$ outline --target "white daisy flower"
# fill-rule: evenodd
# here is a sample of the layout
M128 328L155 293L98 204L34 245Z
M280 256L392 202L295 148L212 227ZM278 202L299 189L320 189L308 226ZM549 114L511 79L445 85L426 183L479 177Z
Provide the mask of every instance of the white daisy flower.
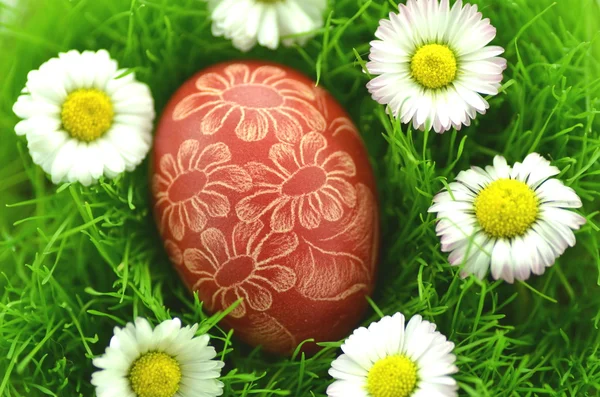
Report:
M222 395L223 383L218 380L224 365L223 361L215 360L216 354L214 347L208 346L209 336L205 334L194 338L198 325L182 327L179 319L165 320L153 330L147 319L137 318L134 323L128 323L125 328L115 327L114 334L104 355L94 359L93 364L102 370L93 373L91 382L96 388L97 397L213 397Z
M450 397L457 396L457 383L450 375L459 371L455 364L456 357L451 353L455 345L448 341L445 336L435 330L437 325L422 319L419 315L412 317L405 328L405 317L400 313L396 313L393 317L387 316L372 324L367 328L362 327L355 330L342 346L343 354L333 361L329 374L336 380L327 388L327 396L332 397Z
M287 36L283 41L284 46L290 46L296 43L304 45L311 36L305 34L323 27L323 14L327 5L327 0L207 0L212 14L212 31L214 36L222 36L231 40L234 46L244 52L253 48L257 42L262 46L275 50L279 45L280 37ZM303 35L299 37L290 37L295 35Z
M13 107L13 111L23 120L15 126L16 134L26 136L30 153L35 163L51 176L54 184L79 181L86 186L96 182L102 175L113 178L126 170L130 171L140 164L151 147L153 122L155 116L153 99L148 86L136 81L133 72L119 79L127 70L118 68L117 62L111 59L108 52L103 49L97 52L72 50L48 61L38 69L29 72L25 89Z
M493 166L488 166L484 169L477 167L458 173L456 181L449 184L449 190L445 190L435 196L429 212L438 212L437 235L441 237L441 248L443 252L450 252L449 261L452 266L462 266L461 273L462 278L472 273L482 280L490 267L493 279L502 279L510 283L528 279L532 272L539 276L570 246L574 246L576 242L574 231L587 222L585 218L564 208L579 208L583 204L574 190L565 186L561 181L551 178L561 172L536 152L528 155L522 163L517 163L511 168L502 156L495 156Z
M503 71L506 67L506 60L497 56L504 52L502 47L486 45L496 36L496 30L487 18L483 19L476 5L467 4L463 7L462 0L458 0L451 9L448 0L408 0L406 5L399 4L399 14L390 13L389 20L382 19L375 35L379 40L371 42L370 62L365 66L372 75L380 75L367 83L367 88L377 102L388 106L388 110L404 123L412 122L415 129L434 129L438 134L453 128L460 129L462 125L468 126L477 113L484 114L489 107L488 103L480 94L497 95Z

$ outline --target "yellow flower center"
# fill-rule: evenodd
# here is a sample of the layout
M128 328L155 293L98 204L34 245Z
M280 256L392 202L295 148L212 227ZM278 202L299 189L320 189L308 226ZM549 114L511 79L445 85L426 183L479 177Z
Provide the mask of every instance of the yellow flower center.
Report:
M444 87L454 81L457 71L457 64L455 56L452 50L447 45L432 44L428 44L419 48L411 60L411 69L412 75L417 82L426 87L432 89L436 89Z
M407 397L411 395L415 388L417 383L417 367L415 363L405 356L390 356L375 363L369 372L367 378L367 391L371 397Z
M510 238L524 234L536 220L539 212L539 201L534 191L525 182L509 179L500 179L495 181L481 191L475 199L475 213L480 225L488 235L498 238Z
M103 135L112 125L114 114L112 102L106 93L96 89L79 89L69 94L62 106L61 117L64 129L74 138L88 142L93 141Z
M129 373L129 378L132 389L137 397L173 397L179 389L182 376L179 363L173 357L161 352L150 352L143 355L134 362Z

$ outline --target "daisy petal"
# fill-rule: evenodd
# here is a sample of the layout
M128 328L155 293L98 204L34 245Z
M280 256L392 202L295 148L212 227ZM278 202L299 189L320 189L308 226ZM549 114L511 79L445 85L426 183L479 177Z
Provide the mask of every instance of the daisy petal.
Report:
M560 173L559 169L550 165L549 161L536 153L532 153L521 163L517 162L511 168L503 156L495 156L493 165L485 168L475 167L457 174L456 181L447 185L453 194L445 190L436 195L429 210L438 214L437 234L441 240L441 251L450 252L449 261L452 265L464 265L460 275L476 274L481 279L490 266L493 278L512 283L516 280L525 281L533 274L540 275L568 248L575 245L576 239L574 232L586 223L586 218L568 209L581 207L582 203L576 192L558 180L550 178Z
M415 389L411 396L457 397L457 382L450 376L459 370L455 365L456 357L452 353L455 344L447 341L446 337L436 330L435 324L425 320L420 316L415 314L406 325L404 317L401 313L396 313L393 317L387 316L376 322L371 323L368 328L361 327L355 330L342 346L343 354L333 361L329 373L335 381L327 388L327 396L332 397L370 397L373 379L380 375L385 387L384 391L388 396L405 395L404 382L388 382L388 373L378 371L393 364L400 365L407 371L414 371Z
M389 13L389 19L382 19L375 34L379 40L372 41L366 69L374 78L367 84L367 88L374 100L387 107L394 116L415 129L424 130L433 128L436 133L442 133L454 127L458 130L463 126L469 126L477 113L484 114L490 105L480 94L497 95L507 62L498 56L505 51L500 47L487 45L496 35L496 29L477 11L477 7L457 1L451 9L449 0L407 0L406 5L398 4L398 13Z
M106 50L80 52L71 50L47 61L36 70L29 72L26 86L12 109L22 120L14 127L17 134L26 136L33 161L51 175L53 183L78 182L85 186L96 183L102 175L112 179L124 171L132 171L140 164L150 149L154 116L154 102L149 87L137 81L133 72L122 76L125 70L119 70L117 63ZM162 161L160 167L169 179L175 165L167 163L173 158ZM101 110L91 114L88 110L91 106Z
M95 394L101 397L135 397L134 388L129 379L130 375L137 368L132 364L143 358L149 365L160 366L174 359L181 373L181 378L170 377L168 368L164 368L162 381L166 385L177 387L182 396L192 396L214 397L222 395L224 385L217 380L225 363L214 359L216 355L215 349L208 345L210 337L206 334L195 336L199 325L182 327L181 321L177 318L164 321L153 329L146 319L137 318L134 323L129 323L123 328L116 327L110 345L104 354L94 359L93 364L100 369L93 373L91 383L96 387Z

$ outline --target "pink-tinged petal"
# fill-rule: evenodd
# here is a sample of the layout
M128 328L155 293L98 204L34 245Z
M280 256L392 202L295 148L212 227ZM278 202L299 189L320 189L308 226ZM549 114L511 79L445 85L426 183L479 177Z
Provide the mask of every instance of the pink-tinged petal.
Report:
M248 66L243 64L233 64L225 68L225 73L229 78L230 85L233 86L249 83L250 71Z
M227 244L225 237L221 231L215 228L211 228L204 231L201 235L201 240L203 249L206 253L208 258L209 258L216 264L216 268L220 268L223 264L229 260L230 256Z
M274 206L278 204L282 199L278 190L262 190L239 201L236 207L236 213L239 219L246 222L251 222L256 220Z
M223 126L227 119L231 114L237 107L229 103L221 103L210 110L203 119L200 125L201 130L202 134L207 135L212 135L219 131Z
M183 204L185 212L187 224L191 230L197 233L202 231L206 225L207 221L207 217L205 211L201 207L199 203L196 198L188 201Z
M251 308L257 311L265 311L269 309L272 305L272 295L268 290L261 286L250 281L245 281L240 288L245 300Z
M289 176L296 172L300 167L300 165L296 157L293 147L286 144L280 143L272 146L269 152L269 157L273 162L285 175Z
M230 86L226 79L220 75L216 73L207 73L204 74L196 80L196 88L201 91L207 91L216 93L220 93L223 91L231 87Z
M273 87L277 88L280 93L286 96L292 95L301 97L308 100L315 100L314 88L310 87L305 84L298 81L286 78L278 81L273 84Z
M269 129L268 117L260 110L247 108L245 109L241 109L241 117L235 130L237 137L246 142L252 142L261 140L266 136Z
M190 139L183 142L179 148L177 157L178 161L179 169L184 170L188 170L194 168L199 150L199 142L196 140Z
M229 189L235 190L240 192L244 192L248 190L252 187L252 178L245 169L235 165L231 165L227 166L222 166L216 168L208 174L208 182L206 186L208 187L216 185L225 187Z
M267 266L261 266L255 273L253 280L260 278L264 282L268 283L276 292L284 292L292 288L296 282L296 275L292 269L279 265L271 265Z
M555 224L560 224L574 230L578 230L582 226L586 224L587 220L586 218L574 212L565 209L548 206L542 206L540 212L541 216L546 219L548 223ZM571 244L572 247L575 244L574 235Z
M161 173L168 177L169 181L173 181L181 172L178 168L176 162L171 154L165 154L160 160L159 166Z
M173 111L173 120L176 121L182 120L195 113L204 110L211 108L222 102L219 96L213 93L196 93L186 97L178 103Z
M245 165L245 167L252 179L253 185L257 186L266 187L275 187L280 185L285 181L286 177L275 170L267 166L262 163L256 162L250 162Z
M172 241L167 239L166 241L165 239L164 245L165 249L168 254L169 257L172 262L173 263L178 266L181 266L183 262L183 255L181 251L177 245Z
M286 200L282 200L281 202L274 210L271 217L270 224L271 227L274 232L288 232L293 230L295 222L295 215L294 211L295 207L295 200L288 199Z
M477 93L469 90L456 81L454 87L461 97L467 104L475 109L478 113L484 114L489 107L489 103L482 97Z
M215 273L218 268L219 264L215 262L212 255L208 255L199 249L192 248L185 250L183 256L183 260L187 268L191 271L195 273L202 272L206 272L212 275Z
M234 227L232 236L234 251L234 256L247 255L251 255L254 242L262 229L263 229L264 225L261 221L250 222L252 223L240 222Z
M303 197L300 201L298 212L299 216L300 223L304 228L309 229L313 229L318 228L321 222L321 214L318 208L318 203L311 203L313 195L307 197Z
M231 153L229 147L225 143L219 142L208 146L204 149L200 155L198 160L195 166L195 169L206 170L210 167L218 165L227 162L231 160Z
M492 78L496 79L500 78L503 71L506 67L506 61L501 58L497 58L503 61L488 60L476 61L472 61L461 63L461 69L475 76L479 76L480 75L484 78Z
M348 207L353 208L356 204L357 197L356 190L350 183L343 179L338 177L329 177L327 180L327 184L325 189L332 191L334 195L343 201Z
M211 217L222 217L227 216L230 210L230 205L229 201L227 197L219 193L213 191L207 190L203 190L197 194L198 200L205 206L208 213Z
M255 83L259 84L261 83L268 84L272 82L280 79L286 75L285 71L278 67L272 66L261 66L255 70L252 74L251 83Z
M253 254L254 257L259 266L289 255L298 247L299 241L295 233L274 233L272 232L263 238L257 246Z
M343 214L343 210L340 202L334 196L330 194L325 191L321 191L318 193L318 199L320 203L320 209L321 213L326 220L332 222L337 221L341 218Z
M330 155L325 161L322 166L325 171L330 175L335 175L356 176L356 168L354 162L352 158L348 153L339 151Z
M228 308L238 301L241 297L237 288L229 288L223 293L221 301L224 310ZM233 318L240 318L245 316L246 312L245 301L241 301L236 307L230 314Z
M276 136L280 141L288 143L295 143L299 141L302 135L302 127L296 115L286 111L283 109L275 109L267 113L273 124Z
M326 122L321 112L320 112L312 105L304 100L294 98L290 97L286 97L283 106L286 111L294 113L303 118L309 127L314 131L321 132L326 129Z
M180 241L184 236L185 232L185 228L183 210L183 205L176 205L171 212L168 220L169 228L175 239Z
M323 135L315 132L312 132L305 135L302 139L300 144L300 148L301 160L303 165L311 164L316 164L318 156L327 146L327 141Z

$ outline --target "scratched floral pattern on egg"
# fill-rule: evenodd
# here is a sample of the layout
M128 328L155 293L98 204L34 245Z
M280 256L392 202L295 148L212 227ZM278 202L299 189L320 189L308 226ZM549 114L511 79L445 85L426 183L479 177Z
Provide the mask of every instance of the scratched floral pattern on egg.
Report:
M334 120L331 124L330 128L332 131L332 137L336 137L343 134L350 134L354 138L361 139L358 131L352 122L352 121L345 117L341 117Z
M261 239L257 237L264 227L261 221L251 223L238 223L229 239L219 229L211 228L201 233L201 249L187 249L184 253L184 263L193 274L200 278L194 286L200 292L202 300L212 308L226 309L240 299L245 299L230 313L234 317L239 318L245 316L247 311L246 304L255 311L264 312L271 307L273 300L272 292L284 292L292 288L296 282L296 275L291 269L278 264L280 260L293 252L299 244L296 234L283 234L271 232ZM220 305L216 306L217 301Z
M327 156L322 153L327 147L327 142L324 136L314 131L305 135L297 146L281 143L273 145L268 153L273 166L268 166L261 162L249 162L245 167L252 177L254 186L259 190L240 201L236 207L237 216L243 221L254 221L272 209L270 225L273 230L283 232L293 230L297 219L303 228L314 229L320 226L323 219L330 222L338 221L343 215L344 207L353 208L356 203L356 191L346 178L356 176L356 167L350 155L339 150Z
M170 154L164 155L160 161L159 171L153 176L153 190L156 200L155 207L161 207L161 218L159 224L161 232L168 228L176 240L182 240L187 229L196 232L202 231L206 225L209 217L224 217L228 215L231 207L228 197L219 191L233 190L238 191L245 191L251 188L251 178L244 169L236 165L223 165L231 160L231 154L227 145L223 143L217 143L208 146L201 151L198 140L186 140L181 144L176 159Z
M372 271L375 265L377 252L371 249L373 245L378 239L378 233L372 233L378 228L376 203L373 195L369 188L360 183L356 185L357 203L349 215L343 221L337 222L332 230L336 233L320 239L302 239L297 250L288 258L296 272L299 281L295 287L300 294L313 301L341 301L362 291L368 291L373 278ZM353 250L338 250L339 242L352 246ZM331 242L336 242L332 248Z
M197 79L196 86L198 92L185 97L176 107L173 113L173 119L177 121L182 120L193 114L201 117L200 130L203 134L212 135L220 131L230 117L238 121L235 130L237 137L244 141L258 141L263 139L269 131L274 131L279 140L287 142L297 142L303 134L303 123L313 130L320 131L325 129L325 119L312 103L316 99L313 89L297 81L287 78L284 70L274 66L262 66L251 72L248 66L241 64L234 64L225 68L224 73L208 73Z
M171 240L167 239L164 243L164 247L171 262L177 267L181 267L183 264L183 254L180 248Z
M207 312L230 310L220 324L234 329L237 337L254 346L259 345L272 353L290 354L301 341L310 338L320 341L338 340L356 325L367 308L365 296L372 292L379 244L379 214L374 181L365 147L353 122L327 92L297 72L284 66L244 61L213 66L187 81L168 104L158 127L155 142L153 188L156 220L169 258L189 289L195 291ZM316 351L316 344L304 344L303 351Z
M248 328L242 332L248 342L253 345L259 345L264 343L264 341L268 341L272 348L278 351L285 352L291 352L296 348L298 341L296 337L274 317L264 312L259 312L248 315Z

